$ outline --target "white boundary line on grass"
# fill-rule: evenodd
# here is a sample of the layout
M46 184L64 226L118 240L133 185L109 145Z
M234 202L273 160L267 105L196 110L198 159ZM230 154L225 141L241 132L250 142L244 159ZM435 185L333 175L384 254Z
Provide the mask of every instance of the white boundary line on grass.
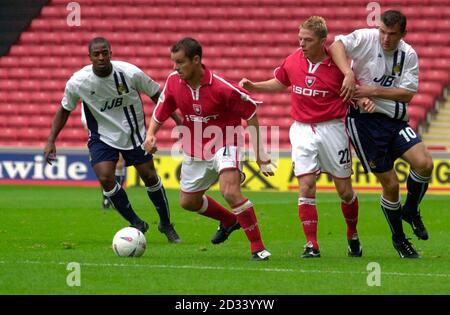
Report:
M106 263L86 263L80 262L80 266L105 267L148 268L149 269L182 269L205 270L214 270L237 271L273 272L300 273L313 273L336 274L367 274L367 272L349 271L325 270L292 269L278 268L256 268L234 267L210 266L182 265L148 265L136 264ZM437 277L450 278L450 274L419 273L384 272L382 272L383 276L393 276L418 277L416 276L425 277ZM32 261L27 260L23 261L16 261L14 262L0 261L0 264L24 264L47 265L67 265L69 262L62 262L50 261L46 262L40 261Z
M327 196L318 197L316 201L318 205L323 204L334 204L338 205L340 204L340 200L338 196L333 197ZM296 205L297 203L297 199L292 199L287 198L287 199L271 201L260 201L259 200L258 205L262 205L283 204L291 204ZM379 202L380 200L380 195L376 196L365 196L363 200L366 202ZM425 197L427 201L431 201L442 200L442 198L439 198L439 195L433 196L435 195L428 195Z

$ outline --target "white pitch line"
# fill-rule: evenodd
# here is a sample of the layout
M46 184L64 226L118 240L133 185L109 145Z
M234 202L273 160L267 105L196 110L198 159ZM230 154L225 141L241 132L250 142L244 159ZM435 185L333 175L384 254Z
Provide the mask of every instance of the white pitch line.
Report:
M259 201L258 204L259 205L284 204L293 204L295 207L297 204L297 198L286 198L288 199L270 201L264 200L266 201ZM339 205L340 204L340 200L338 196L334 197L330 197L326 196L321 198L320 195L316 200L316 201L318 205L323 204L335 204ZM364 197L362 200L366 202L379 202L380 200L380 195L376 196ZM443 199L436 195L437 196L429 195L425 196L427 202L428 201L438 201Z
M367 272L330 270L318 270L279 268L256 268L234 267L210 266L184 265L151 265L133 264L111 263L88 263L80 262L80 266L103 267L150 268L148 269L182 269L205 270L243 271L268 272L302 273L312 273L335 274L367 274ZM423 277L437 277L450 278L450 274L419 273L384 272L382 272L382 276L393 276L416 277L418 276ZM40 261L32 261L27 260L23 261L16 261L14 262L0 261L0 264L25 264L48 265L66 265L70 262L62 262L50 261L46 262Z

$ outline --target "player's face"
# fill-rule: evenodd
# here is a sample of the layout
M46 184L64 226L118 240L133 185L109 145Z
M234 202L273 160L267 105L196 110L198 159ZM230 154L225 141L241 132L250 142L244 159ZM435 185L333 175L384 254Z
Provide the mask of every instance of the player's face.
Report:
M198 55L191 59L186 56L184 50L180 50L174 53L171 53L171 59L175 65L173 67L175 71L177 71L180 76L180 78L187 81L192 79L196 72L196 70L200 63Z
M89 56L93 66L95 73L102 74L109 74L111 70L111 56L112 54L109 48L106 44L102 43L97 43L99 44L94 44L91 49Z
M392 51L396 49L401 39L401 38L406 34L401 32L399 24L395 24L395 25L391 27L387 27L384 23L380 22L379 31L380 36L380 40L383 50L388 51Z
M325 40L320 38L311 30L301 28L298 35L299 45L302 50L307 58L310 58L317 55L321 53L323 49L323 45Z

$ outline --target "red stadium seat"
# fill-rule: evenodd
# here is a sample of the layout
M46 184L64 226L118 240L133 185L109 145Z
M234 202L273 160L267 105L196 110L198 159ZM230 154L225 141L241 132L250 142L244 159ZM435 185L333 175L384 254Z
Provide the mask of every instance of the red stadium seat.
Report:
M415 106L422 107L428 111L429 110L433 110L435 107L435 97L432 96L427 94L421 94L419 93L415 95L410 103L410 106Z
M16 141L18 136L18 132L17 129L9 127L5 127L7 128L3 128L1 133L0 134L0 144L5 143L7 144L5 145L13 145L14 147L14 142Z
M412 119L414 119L418 121L418 122L425 121L427 116L427 111L425 107L410 105L408 107L408 116Z
M424 71L420 71L420 79L425 81L429 81L431 82L435 81L443 83L445 85L449 83L450 83L450 72L443 70L428 70Z
M421 121L415 117L410 117L410 118L408 122L408 123L411 127L412 128L417 131L419 125Z
M48 134L49 125L60 104L66 82L74 72L90 62L87 53L87 44L95 36L105 36L113 46L114 58L131 62L139 66L162 85L173 68L170 56L170 46L184 36L192 36L200 40L204 47L204 62L218 74L231 80L238 81L243 77L258 81L272 78L274 69L282 63L284 59L298 48L297 34L300 23L312 14L326 17L329 30L328 45L332 42L335 34L348 34L354 29L367 27L367 8L358 0L283 0L154 0L150 6L148 0L105 0L101 2L94 0L81 0L81 27L67 27L67 0L53 0L43 8L41 16L35 19L6 56L0 57L0 97L4 102L0 108L0 116L13 115L20 117L10 123L15 126L21 123L46 131L37 138L15 140L19 145L36 144L40 146ZM409 107L411 119L410 123L417 127L428 119L428 111L433 111L435 99L441 95L444 87L450 83L450 26L448 0L379 0L380 5L385 8L401 7L408 17L408 34L404 40L415 48L419 56L420 66L419 92L413 99ZM289 93L271 94L257 94L253 97L265 102L259 106L259 115L263 124L280 126L282 147L289 147L288 131L291 122ZM62 137L61 144L71 146L85 146L85 132L79 121L79 107L67 124L69 132ZM170 146L174 141L167 137L161 143ZM1 126L11 130L9 121L4 121ZM164 126L162 135L166 137L170 129ZM12 142L0 137L0 144ZM146 105L151 102L146 98Z
M429 94L433 96L440 96L444 93L443 92L444 83L440 82L423 82L419 84L419 93Z
M59 18L64 17L67 15L68 11L65 10L65 6L44 6L41 12L41 16L44 18L50 18L48 17L55 18Z

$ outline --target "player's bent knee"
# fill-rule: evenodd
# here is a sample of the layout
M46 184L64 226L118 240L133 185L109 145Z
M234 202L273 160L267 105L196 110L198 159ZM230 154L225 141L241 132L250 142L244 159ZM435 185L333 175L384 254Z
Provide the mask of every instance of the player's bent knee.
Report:
M389 181L387 182L382 182L382 186L384 191L390 195L395 196L393 195L397 196L398 195L400 190L398 181Z
M112 189L116 185L115 176L113 175L101 175L97 177L99 178L98 179L104 189L108 190Z
M431 176L434 166L432 158L431 157L425 157L416 162L414 165L411 165L411 168L417 173L422 176Z
M425 175L431 175L432 172L434 168L434 165L433 160L431 156L428 156L425 160L424 165L424 169L428 174Z
M340 192L339 193L340 199L347 203L351 202L354 197L355 192L351 189Z
M202 203L197 201L198 200L194 200L187 198L181 198L180 201L180 206L184 209L190 211L198 211L200 207L201 209Z
M150 187L155 185L159 183L159 179L155 172L154 176L153 174L151 174L143 178L142 179L147 187Z

